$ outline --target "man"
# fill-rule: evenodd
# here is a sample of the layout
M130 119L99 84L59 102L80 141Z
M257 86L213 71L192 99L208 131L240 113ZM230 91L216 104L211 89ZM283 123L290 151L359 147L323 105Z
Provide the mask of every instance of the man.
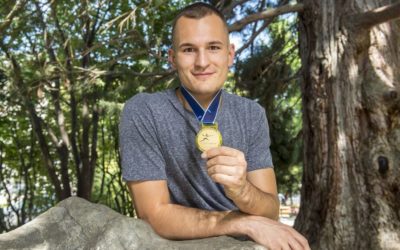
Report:
M221 89L227 77L228 69L233 63L234 55L234 47L229 41L227 25L221 13L212 6L202 3L195 3L183 9L177 16L173 25L173 45L169 52L169 62L177 70L181 84L180 88L152 94L138 94L126 103L121 117L120 136L123 172L123 177L129 188L138 216L148 222L160 236L170 239L192 239L223 235L246 236L271 249L309 249L307 241L293 229L278 222L279 204L274 172L269 147L268 128L264 110L256 102L227 93Z

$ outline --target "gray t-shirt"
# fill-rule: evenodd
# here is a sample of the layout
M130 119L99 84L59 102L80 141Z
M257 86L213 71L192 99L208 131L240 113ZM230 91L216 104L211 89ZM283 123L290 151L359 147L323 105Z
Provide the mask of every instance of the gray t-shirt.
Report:
M208 210L220 211L237 209L234 203L224 195L223 187L215 182L208 176L205 165L206 161L201 158L201 152L196 148L195 137L200 128L199 123L192 112L185 109L175 94L175 88L151 94L144 93L138 94L127 101L122 112L120 124L120 146L122 161L122 173L124 181L163 180L167 180L171 201L176 204ZM249 171L273 166L269 148L270 142L267 120L264 109L254 101L228 93L223 90L221 104L216 119L218 126L223 138L223 145L240 150L245 154Z

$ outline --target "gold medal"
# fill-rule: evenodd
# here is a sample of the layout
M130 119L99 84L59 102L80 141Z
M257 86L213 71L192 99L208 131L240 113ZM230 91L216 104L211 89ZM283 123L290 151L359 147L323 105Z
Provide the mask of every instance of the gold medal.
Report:
M208 125L202 124L202 126L199 132L197 133L196 138L196 145L199 150L203 152L208 150L209 149L218 147L222 145L222 136L219 130L218 129L218 125L216 124L212 124Z

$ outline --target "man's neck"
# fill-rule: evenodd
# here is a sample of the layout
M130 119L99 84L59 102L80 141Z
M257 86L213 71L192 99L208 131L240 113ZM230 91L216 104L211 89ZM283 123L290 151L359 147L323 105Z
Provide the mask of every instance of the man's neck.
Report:
M215 95L215 93L209 96L205 96L203 95L201 96L197 96L192 94L192 95L202 107L205 111L208 108Z
M202 110L206 110L213 99L216 93L209 95L211 96L207 96L201 95L201 96L190 93L196 100L201 106L204 109ZM191 111L193 111L192 110L189 104L184 97L179 87L176 91L176 96L177 94L178 98L184 106L187 109Z

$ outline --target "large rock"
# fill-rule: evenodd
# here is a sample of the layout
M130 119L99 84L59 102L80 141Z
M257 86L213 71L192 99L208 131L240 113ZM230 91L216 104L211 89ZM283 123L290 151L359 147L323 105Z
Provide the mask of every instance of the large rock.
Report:
M198 240L176 241L172 241L164 239L155 234L149 225L143 221L139 219L130 218L117 213L104 205L94 204L80 198L72 197L61 202L57 205L28 223L10 232L0 235L0 249L48 249L52 250L59 249L94 249L98 250L125 249L207 249L266 249L250 241L239 241L230 237L225 236Z

